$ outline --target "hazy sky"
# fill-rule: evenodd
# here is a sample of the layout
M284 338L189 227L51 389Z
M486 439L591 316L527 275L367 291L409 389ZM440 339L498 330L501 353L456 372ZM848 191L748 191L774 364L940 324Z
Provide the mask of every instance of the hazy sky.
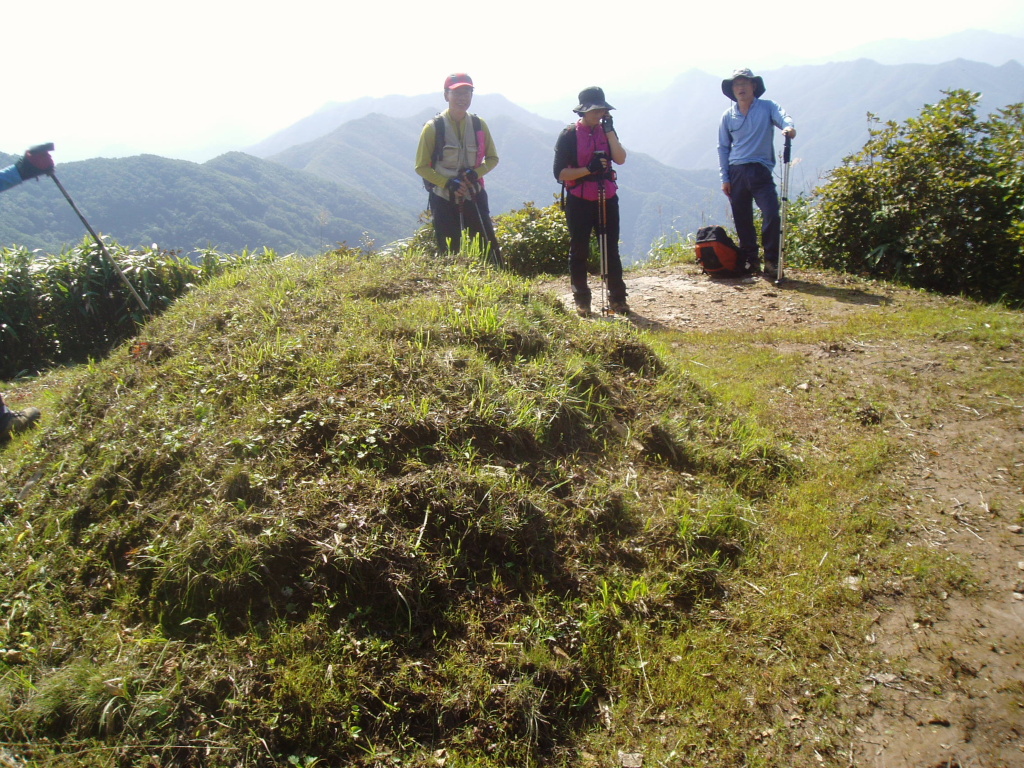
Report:
M35 2L8 0L4 5L4 97L0 130L0 150L13 154L43 140L57 143L56 161L145 153L199 160L258 141L313 112L325 103L378 95L437 93L449 71L469 71L481 92L497 92L526 107L562 99L570 106L580 88L594 83L615 89L653 90L665 86L676 75L694 67L725 77L737 66L766 69L820 58L883 38L928 39L972 28L1024 37L1024 3L1019 0L975 0L966 5L940 2L927 8L910 0L862 0L831 11L819 0L682 4L649 0L566 2L516 0L500 3L481 0L459 3L459 21L442 19L437 13L450 3L294 0L275 3L183 0L155 2L112 0Z

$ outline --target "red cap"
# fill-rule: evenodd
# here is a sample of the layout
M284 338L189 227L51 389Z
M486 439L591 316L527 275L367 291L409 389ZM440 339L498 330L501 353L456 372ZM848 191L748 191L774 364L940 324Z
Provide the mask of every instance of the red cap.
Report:
M455 73L450 75L445 80L444 87L445 91L463 87L473 87L473 82L469 75L465 73Z

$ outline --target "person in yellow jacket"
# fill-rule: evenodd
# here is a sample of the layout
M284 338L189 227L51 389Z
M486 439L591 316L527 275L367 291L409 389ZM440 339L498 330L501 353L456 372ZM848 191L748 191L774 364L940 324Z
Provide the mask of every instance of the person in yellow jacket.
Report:
M467 73L456 73L448 76L444 83L444 96L449 108L425 124L421 134L416 156L416 173L422 177L429 194L428 204L432 215L438 251L458 252L461 248L462 231L467 228L473 236L479 235L490 249L490 257L493 262L501 264L500 249L494 234L483 177L497 165L499 160L494 142L486 123L476 115L469 112L474 90L473 81Z

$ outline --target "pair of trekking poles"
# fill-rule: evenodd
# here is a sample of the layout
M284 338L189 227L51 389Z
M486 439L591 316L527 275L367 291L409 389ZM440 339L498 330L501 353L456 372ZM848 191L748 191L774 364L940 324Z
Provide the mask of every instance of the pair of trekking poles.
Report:
M53 181L98 245L102 253L108 260L113 267L143 313L148 316L151 312L107 249L104 243L86 219L56 176L54 168L50 167L46 173ZM54 150L55 145L51 142L31 147L27 152L48 153Z
M489 216L485 218L481 214L481 210L477 198L479 188L475 182L468 181L463 177L463 183L466 187L469 199L472 203L478 224L486 241L485 246L485 257L495 268L504 268L504 263L497 245L497 242L492 223ZM465 213L464 209L465 199L460 199L457 203L460 233L466 233Z
M601 316L606 316L610 314L607 285L608 275L607 221L607 200L605 179L601 178L598 183L598 242L600 258L601 296Z

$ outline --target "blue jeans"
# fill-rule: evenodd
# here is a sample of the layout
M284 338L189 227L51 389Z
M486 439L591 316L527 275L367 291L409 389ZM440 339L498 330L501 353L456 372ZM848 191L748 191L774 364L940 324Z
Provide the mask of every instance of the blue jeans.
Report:
M779 256L780 220L780 205L771 169L758 162L738 165L729 165L729 171L731 188L730 201L734 221L738 237L741 259L754 267L759 266L757 233L754 224L753 203L757 205L762 217L762 229L761 234L765 263L777 264Z

